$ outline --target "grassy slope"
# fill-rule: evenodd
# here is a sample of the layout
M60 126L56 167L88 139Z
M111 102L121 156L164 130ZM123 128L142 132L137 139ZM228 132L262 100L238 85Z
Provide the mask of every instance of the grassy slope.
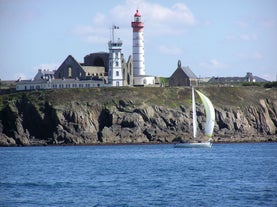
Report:
M144 103L151 105L157 105L166 106L171 108L175 108L181 105L186 106L190 106L191 100L191 88L154 88L148 87L142 88L124 87L122 88L101 88L79 89L70 89L48 90L41 91L21 92L0 96L0 110L9 102L14 102L20 99L23 99L34 103L38 107L43 107L45 101L47 101L54 105L65 104L72 101L81 102L91 102L97 104L108 106L118 102L120 100L130 100L136 105L140 105ZM223 108L226 106L231 107L242 107L248 105L255 105L259 104L259 99L264 99L268 98L273 100L277 100L277 89L267 89L259 87L206 87L198 89L209 97L215 106Z

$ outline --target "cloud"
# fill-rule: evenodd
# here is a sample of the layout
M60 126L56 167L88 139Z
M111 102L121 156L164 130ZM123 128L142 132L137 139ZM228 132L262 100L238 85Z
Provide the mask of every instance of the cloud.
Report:
M204 19L201 23L203 24L201 25L207 26L211 26L212 25L212 21L207 19L205 21Z
M273 73L273 75L271 74L261 74L261 78L262 78L269 81L277 81L277 73L275 77Z
M258 38L256 34L242 34L238 35L228 35L224 38L227 40L232 41L256 41Z
M77 26L72 30L73 34L77 35L81 40L87 43L106 43L108 40L108 28L105 29L100 27L94 29L94 27L90 26Z
M264 27L269 28L276 28L277 26L277 20L275 19L265 19L261 21L261 25Z
M248 53L239 53L237 56L242 59L249 60L259 60L263 59L263 54L258 51L254 51L256 52Z
M226 72L229 67L224 63L214 58L213 59L207 60L199 63L198 66L200 72L199 73L202 77L206 77L217 76L220 74L222 74L222 71Z
M226 65L215 59L213 59L200 63L200 67L206 68L209 69L214 69L225 68L226 66Z
M133 20L133 15L138 7L142 15L142 20L145 24L145 30L147 30L148 37L152 36L156 36L169 35L180 35L184 33L188 27L195 25L197 21L193 14L187 6L183 3L175 3L170 7L166 7L159 4L150 2L143 0L126 0L125 2L116 6L109 10L106 14L98 12L96 15L94 15L89 25L79 25L72 29L72 33L80 38L84 41L90 43L106 43L109 39L109 29L113 24L117 25L122 29L128 31L131 35L131 27L130 25ZM129 35L124 35L123 33L122 39L129 37Z
M95 25L102 25L108 23L108 18L103 14L99 12L98 13L97 12L92 20L92 24Z
M108 41L108 37L109 31L108 27L104 27L85 25L87 26L81 25L80 26L76 26L72 31L73 34L78 36L81 40L87 43L107 43Z
M182 49L176 46L172 46L163 45L159 46L158 50L162 53L168 55L176 56L177 55L181 55L182 53Z
M124 4L116 6L111 10L110 15L115 16L115 20L122 23L124 22L124 26L131 28L130 27L130 23L133 19L133 15L138 7L142 15L142 20L145 24L145 28L148 32L147 35L165 35L169 34L174 35L179 35L185 32L187 27L195 25L197 21L193 14L189 9L184 3L176 3L169 7L163 6L157 3L152 3L142 0L126 0Z
M19 0L15 0L11 1L7 0L0 0L0 19L6 21L12 21L29 22L36 20L40 17L40 13L39 9L36 9L28 7L21 8L21 6L19 5L26 4L26 2Z
M22 80L26 80L26 76L27 77L24 73L18 73L14 74L14 77L12 77L16 80L21 79Z
M238 20L234 23L240 28L243 28L244 29L248 27L249 27L249 23L243 20Z
M242 34L238 36L240 40L247 41L253 41L257 40L257 35L255 34Z
M41 64L33 68L38 69L40 69L45 70L43 69L47 70L49 69L50 70L55 70L61 65L57 63L43 63L45 64Z
M197 22L193 14L189 9L184 3L176 3L169 7L165 7L159 4L155 3L151 3L144 0L126 0L124 4L118 5L111 10L110 14L114 16L116 20L121 21L128 21L128 25L130 25L129 18L127 17L132 17L138 7L141 12L143 17L148 23L152 22L154 24L165 24L172 23L186 25L193 25Z
M179 3L173 4L171 8L169 8L163 7L157 4L155 4L145 3L145 7L146 11L145 12L146 18L150 18L155 23L159 23L166 24L171 23L185 25L193 25L197 22L196 21L192 13L184 3Z
M245 31L254 27L256 28L267 29L276 29L277 25L277 21L276 18L256 18L246 17L243 19L237 19L239 20L235 21L235 25L240 29L244 30Z

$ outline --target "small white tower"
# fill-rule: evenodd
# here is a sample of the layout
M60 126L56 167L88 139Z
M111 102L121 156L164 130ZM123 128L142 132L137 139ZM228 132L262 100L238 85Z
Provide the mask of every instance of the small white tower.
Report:
M134 15L134 22L131 23L131 25L133 29L133 70L134 76L136 76L145 75L145 71L144 54L144 38L143 31L144 25L141 21L141 15L137 9L136 12Z
M114 31L115 29L119 29L119 27L115 26L113 26L112 29L112 41L111 39L108 43L109 49L109 63L108 82L113 86L123 86L123 73L121 64L122 60L121 59L122 41L118 38L116 42L114 39Z

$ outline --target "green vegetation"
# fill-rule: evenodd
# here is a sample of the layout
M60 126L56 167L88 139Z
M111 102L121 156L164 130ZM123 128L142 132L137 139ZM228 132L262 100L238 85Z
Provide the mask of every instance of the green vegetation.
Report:
M259 87L272 88L277 87L277 81L273 81L275 82L245 82L240 85L245 86L255 86Z
M181 106L190 107L191 103L191 88L187 87L172 87L168 88L156 87L144 87L140 88L134 87L109 87L105 88L85 88L69 89L47 90L34 91L16 92L8 94L0 95L0 112L6 105L13 105L20 102L32 103L39 111L43 111L46 103L56 106L61 105L71 106L72 102L83 104L89 104L93 106L110 107L118 104L120 100L122 100L127 103L129 102L136 106L140 106L144 104L165 106L172 108L177 108ZM275 96L277 92L275 88L271 88L267 89L263 87L250 86L246 87L239 86L233 87L206 86L204 87L198 87L198 89L208 96L214 104L216 106L220 107L229 106L233 106L237 107L249 105L259 104L259 100L269 98ZM272 82L272 84L266 87L276 87L276 83ZM196 97L198 103L200 100L197 95Z
M244 82L243 81L242 86L256 86L261 87L265 84L262 82Z
M32 91L16 92L8 94L0 95L0 110L4 108L6 105L15 104L18 102L30 102L34 104L36 108L42 111L46 102L50 104L55 106L62 105L70 105L71 102L84 103L89 103L95 105L99 105L104 107L108 107L119 104L119 100L130 101L135 105L139 106L143 104L167 106L170 107L175 108L190 102L190 91L185 88L172 88L150 87L139 88L133 87L122 87L118 88L114 87L107 88L83 88L69 89L47 90Z
M160 83L164 86L169 86L169 78L163 77L159 77L160 81Z
M267 88L277 88L277 81L273 81L275 82L268 82L264 84L264 87Z

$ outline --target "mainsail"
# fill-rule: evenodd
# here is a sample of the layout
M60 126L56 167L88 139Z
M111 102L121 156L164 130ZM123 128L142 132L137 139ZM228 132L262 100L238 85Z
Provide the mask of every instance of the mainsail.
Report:
M208 137L212 137L215 121L215 111L213 106L211 102L208 97L207 97L199 91L197 89L196 91L200 97L204 106L206 114L206 120L205 131L205 135Z
M193 120L193 137L196 138L197 136L197 122L196 111L195 96L194 92L194 88L192 86L192 104Z

